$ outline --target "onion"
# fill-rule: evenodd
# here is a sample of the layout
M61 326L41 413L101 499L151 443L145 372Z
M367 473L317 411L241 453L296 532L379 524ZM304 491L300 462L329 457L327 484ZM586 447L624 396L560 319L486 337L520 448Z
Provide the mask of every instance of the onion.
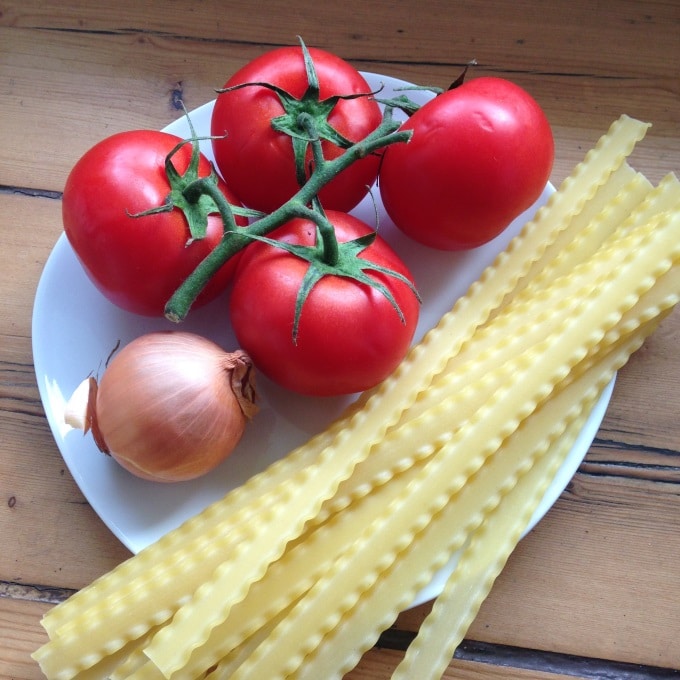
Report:
M228 353L212 341L189 332L161 331L146 334L132 341L115 355L99 381L91 377L84 381L74 393L65 412L65 422L86 432L90 430L100 450L110 455L135 476L154 481L175 482L196 478L212 470L231 453L241 438L247 422L257 411L255 404L254 371L250 357L242 349Z

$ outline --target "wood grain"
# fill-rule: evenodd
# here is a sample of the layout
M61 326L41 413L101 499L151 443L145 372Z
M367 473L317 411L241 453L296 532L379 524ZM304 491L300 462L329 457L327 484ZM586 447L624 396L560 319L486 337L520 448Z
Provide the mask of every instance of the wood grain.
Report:
M161 14L138 3L117 4L109 13L93 7L73 5L70 11L29 2L5 11L0 20L0 87L5 103L6 139L0 184L59 190L72 164L89 146L110 133L134 127L160 128L181 115L177 99L183 99L189 110L209 100L233 70L271 46L294 42L296 34L306 35L281 3L270 9L285 14L283 25L275 30L279 40L270 40L254 26L205 21L204 17L221 14L219 3L202 3L200 16L173 2ZM479 74L507 75L530 90L555 122L557 139L566 141L561 127L582 129L587 119L598 135L586 140L582 134L565 136L580 144L582 153L622 111L655 124L650 136L659 142L647 149L649 164L656 172L670 171L680 148L672 134L680 124L677 103L680 90L671 59L654 59L653 55L677 53L673 4L659 3L642 14L638 3L620 3L615 14L581 11L572 4L559 7L557 16L538 17L531 3L504 5L501 18L495 6L462 3L452 10L445 3L423 2L418 30L429 39L416 41L401 26L403 18L393 12L363 9L354 21L362 24L363 33L344 38L326 27L346 24L346 13L340 4L303 5L297 15L310 17L309 43L335 50L360 68L443 87L457 77L461 66L475 57ZM563 178L582 154L558 153L557 179ZM638 52L633 60L628 53L630 44L650 45L653 40L655 51ZM541 39L547 25L560 32L548 42ZM48 154L52 168L31 161ZM489 24L494 26L493 40L482 39ZM548 68L535 65L537 49Z
M111 133L136 127L160 128L182 115L180 100L190 109L204 103L235 69L271 47L290 44L301 34L309 44L333 50L363 69L430 85L447 86L470 59L476 59L475 75L505 75L529 90L547 111L556 137L556 161L551 181L558 185L615 118L624 112L654 124L632 163L654 182L680 167L680 6L677 2L617 0L547 4L530 0L511 3L433 0L320 3L310 0L274 0L261 9L246 1L163 2L71 3L8 0L0 3L0 85L3 151L0 157L0 287L0 583L0 678L36 679L41 675L29 655L45 638L38 621L53 601L88 583L129 556L87 504L61 458L45 420L34 375L31 348L32 301L42 268L61 230L60 193L71 166L88 147ZM677 594L680 590L680 418L680 310L676 310L619 374L610 408L583 465L555 506L514 553L468 634L492 652L453 659L445 677L462 679L561 680L560 663L571 677L676 677L680 664ZM359 680L387 678L404 650L375 648L348 677ZM407 636L415 631L431 605L426 604L401 614L393 630ZM573 663L574 658L601 660L606 672ZM548 665L541 651L557 654L557 665ZM534 667L517 660L531 658L536 649ZM503 649L520 650L515 656L502 656Z
M60 204L58 200L0 192L5 247L0 252L0 287L12 294L2 296L0 303L0 333L2 340L0 359L0 437L2 444L0 463L0 532L3 548L0 552L0 580L77 588L82 586L129 555L104 526L85 501L67 470L50 432L40 400L33 367L30 336L33 299L42 268L53 245L61 231ZM26 239L26 234L41 233L42 239ZM86 560L73 558L83 553L89 556Z

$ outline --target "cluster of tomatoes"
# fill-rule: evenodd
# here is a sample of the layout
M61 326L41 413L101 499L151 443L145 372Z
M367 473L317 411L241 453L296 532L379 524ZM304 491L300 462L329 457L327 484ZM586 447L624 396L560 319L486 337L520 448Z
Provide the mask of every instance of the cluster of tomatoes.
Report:
M408 140L362 156L325 182L315 197L265 236L250 238L216 270L193 304L200 305L229 289L230 320L239 343L262 372L291 391L314 395L346 394L370 388L388 376L405 356L416 328L420 304L410 270L373 228L349 214L377 181L384 206L397 228L426 246L448 250L472 249L490 240L539 197L550 175L554 154L551 129L541 108L523 89L505 79L474 78L433 98L410 115L399 130L410 132ZM77 162L67 180L63 197L63 218L66 235L87 274L107 298L124 309L141 315L162 315L170 298L206 257L225 241L225 217L207 194L187 207L184 190L196 179L210 177L233 210L234 230L243 234L262 217L246 217L237 208L244 206L262 216L276 216L292 201L317 168L367 139L384 121L383 109L361 74L338 56L302 45L275 49L250 62L230 78L216 99L211 118L211 135L217 173L196 145L159 131L140 130L118 133L98 143ZM331 244L322 236L324 224L332 227Z

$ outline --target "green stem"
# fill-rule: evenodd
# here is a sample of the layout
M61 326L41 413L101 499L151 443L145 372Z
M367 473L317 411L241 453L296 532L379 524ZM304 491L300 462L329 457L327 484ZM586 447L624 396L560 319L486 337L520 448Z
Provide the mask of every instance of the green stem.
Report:
M339 247L334 227L327 218L317 195L313 200L312 208L307 211L310 220L316 224L321 241L322 261L331 267L337 265L339 258ZM298 122L301 128L306 131L309 137L313 159L313 167L323 166L326 162L323 152L322 143L319 135L314 117L307 113L301 113L298 118Z
M202 177L194 181L183 190L184 197L190 202L197 203L202 195L209 195L214 202L219 212L222 219L225 231L235 231L239 228L236 223L234 213L226 198L215 182L206 177Z
M338 263L340 258L339 246L334 226L328 219L318 199L315 199L314 204L312 208L307 208L298 215L301 217L306 217L317 226L317 232L320 237L321 260L325 264L331 267L335 267Z
M314 118L314 117L307 113L301 113L298 118L298 125L307 132L311 146L314 165L317 167L323 165L325 161L323 154L322 144Z
M335 234L335 229L328 219L324 217L323 219L317 219L316 222L322 242L323 254L323 260L328 266L333 266L337 265L339 258L339 250L337 238Z
M197 296L222 265L251 242L247 235L264 236L296 217L309 217L309 206L322 188L334 177L357 160L395 143L406 143L413 134L409 131L399 131L400 123L394 120L388 107L380 125L370 134L361 141L351 146L339 156L331 160L322 159L321 163L316 164L308 180L293 197L275 211L259 219L247 227L239 228L234 225L231 229L227 223L222 240L204 259L176 291L166 305L165 316L173 322L180 322L185 318ZM226 214L232 213L230 208Z

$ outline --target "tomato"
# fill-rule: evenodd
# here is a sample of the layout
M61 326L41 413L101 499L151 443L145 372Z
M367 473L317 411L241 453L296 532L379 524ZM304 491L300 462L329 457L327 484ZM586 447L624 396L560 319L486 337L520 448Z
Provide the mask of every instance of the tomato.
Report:
M187 220L179 208L141 217L130 216L164 204L171 189L165 169L165 158L181 140L177 137L160 131L135 130L123 132L102 140L84 154L70 172L63 194L62 214L65 233L78 258L92 282L111 302L130 312L151 316L163 315L165 304L184 280L221 239L224 225L219 214L209 214L206 237L187 244L190 238ZM211 300L227 286L235 267L235 260L228 260L195 301L197 306ZM189 166L192 150L192 144L185 144L171 159L179 173L184 173ZM210 162L201 155L198 165L198 176L203 177L211 173ZM231 204L238 205L237 199L220 178L218 185ZM240 217L236 223L243 225L246 221Z
M390 217L404 233L425 245L444 250L457 250L477 247L491 240L539 197L549 178L554 158L554 143L550 125L538 103L524 90L510 81L492 77L480 77L442 94L425 104L405 122L403 129L413 130L413 135L409 143L390 146L385 152L379 178L381 198Z
M217 168L247 207L271 213L295 194L299 187L296 175L292 138L272 127L272 120L284 114L284 107L277 93L262 86L248 86L243 88L220 93L214 106L211 124L211 134L218 137L212 141ZM268 82L284 90L299 101L308 89L308 82L302 49L291 46L277 49L259 56L235 73L225 84L224 89L244 83ZM371 155L354 163L331 181L319 194L325 208L349 212L364 196L377 177L379 156ZM358 71L341 58L322 50L309 48L319 83L318 99L323 101L335 96L370 92L370 87ZM352 143L362 140L380 124L383 115L377 103L368 96L352 99L340 99L327 115L327 124ZM332 159L341 154L344 149L325 138L322 143L325 158ZM317 106L318 101L305 103L304 110ZM306 131L301 129L299 134L308 135ZM292 117L297 119L297 108ZM312 159L308 148L307 159Z
M409 284L393 276L367 269L365 273L388 288L403 315L403 320L384 294L367 284L336 275L323 276L313 287L302 307L295 341L293 335L297 295L310 264L303 259L280 248L257 241L244 251L239 262L230 299L231 322L240 346L249 354L260 372L282 386L302 394L324 396L354 393L370 388L388 376L404 357L411 343L419 315L419 300ZM375 241L361 252L359 258L399 273L412 283L413 278L405 265L382 237L376 236ZM281 242L310 245L316 243L314 223L299 218L291 220L270 235ZM369 226L351 215L327 210L328 217L334 226L339 243L348 242L372 232Z

